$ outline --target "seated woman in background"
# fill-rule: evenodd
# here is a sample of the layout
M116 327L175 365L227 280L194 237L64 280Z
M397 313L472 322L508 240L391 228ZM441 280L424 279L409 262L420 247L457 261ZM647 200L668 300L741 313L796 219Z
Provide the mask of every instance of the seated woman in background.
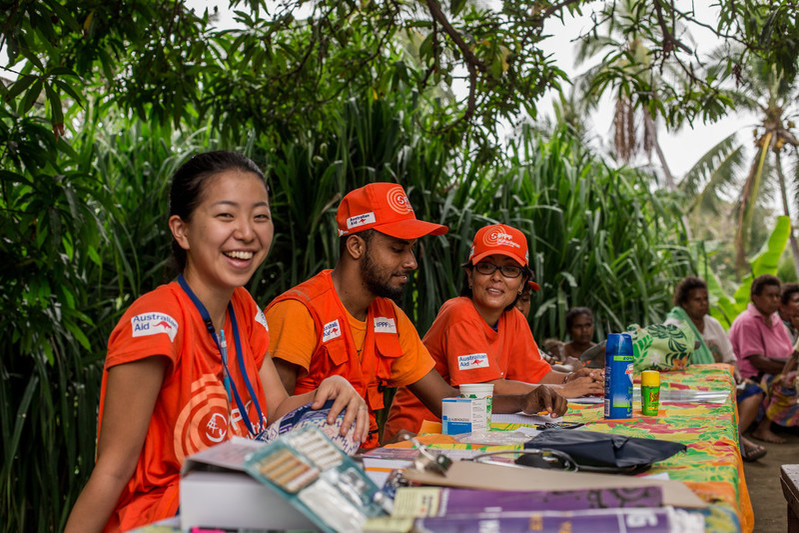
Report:
M594 330L594 324L593 315L590 309L586 307L574 307L568 311L565 317L566 330L572 340L564 344L563 354L566 359L573 358L580 360L582 353L597 344L593 342Z
M138 298L123 316L110 336L102 381L96 463L90 477L73 508L64 531L70 533L126 531L177 514L180 471L186 456L236 436L254 438L272 421L310 401L317 410L329 399L336 398L327 420L334 423L338 413L347 408L341 429L342 435L355 423L355 439L362 442L368 434L368 418L365 402L347 381L339 376L325 379L315 391L295 396L287 395L268 352L269 336L265 317L244 287L266 257L274 235L265 176L253 162L239 153L219 151L197 155L178 169L171 184L169 226L173 237L172 246L180 274L176 280Z
M799 337L799 309L799 283L786 283L781 286L779 313L780 317L788 332L791 342L795 343Z
M470 383L494 383L494 394L527 393L539 383L556 384L559 392L568 398L602 393L604 389L601 372L581 369L573 373L556 372L542 358L525 317L515 308L515 304L532 275L529 268L527 241L522 232L506 225L490 225L482 228L476 233L468 260L464 265L465 277L462 296L445 301L423 341L436 362L436 370L453 386ZM439 421L408 389L400 388L393 401L385 428L384 440L389 440L402 429L416 433L425 419Z
M694 364L706 364L721 362L733 365L735 381L740 384L737 396L739 415L739 433L742 459L753 462L766 454L766 449L745 437L740 429L746 430L754 422L765 393L757 384L748 380L744 381L738 368L735 354L723 326L709 314L709 297L706 281L689 275L678 283L673 297L674 307L669 313L665 324L679 325L683 323L690 326L696 338L700 341L700 345L691 356L690 362Z

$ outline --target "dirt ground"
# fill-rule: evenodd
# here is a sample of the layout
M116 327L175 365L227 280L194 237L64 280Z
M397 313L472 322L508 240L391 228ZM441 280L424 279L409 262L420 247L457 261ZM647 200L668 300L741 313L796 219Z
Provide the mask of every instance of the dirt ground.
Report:
M767 447L768 452L765 457L751 463L744 463L745 476L755 516L754 533L781 533L787 531L787 517L786 502L782 492L779 476L781 464L799 464L799 432L794 431L788 432L775 427L774 431L787 440L787 444L773 444L754 441Z

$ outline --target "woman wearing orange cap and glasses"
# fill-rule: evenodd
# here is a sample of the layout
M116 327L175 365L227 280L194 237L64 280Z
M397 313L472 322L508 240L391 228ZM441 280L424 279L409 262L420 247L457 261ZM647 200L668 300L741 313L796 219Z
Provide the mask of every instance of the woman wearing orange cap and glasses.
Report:
M445 301L423 341L436 362L436 370L453 386L470 383L494 383L494 394L515 394L528 392L539 383L559 384L559 392L568 398L603 393L602 373L583 368L571 374L554 371L542 358L525 318L514 305L532 275L529 265L527 241L522 232L507 225L491 225L482 228L476 233L465 269L465 280L462 296ZM417 432L423 420L438 420L407 390L401 387L395 396L384 432L384 440L390 439L401 429Z

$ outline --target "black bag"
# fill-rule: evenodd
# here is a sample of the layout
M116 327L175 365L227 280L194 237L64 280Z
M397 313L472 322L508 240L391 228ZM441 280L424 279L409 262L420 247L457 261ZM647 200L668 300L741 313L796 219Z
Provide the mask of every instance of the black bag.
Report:
M581 471L607 472L633 474L647 470L652 463L666 459L686 449L685 445L668 441L630 437L614 434L577 430L552 429L544 431L525 444L525 449L554 450L567 454L578 466ZM530 466L541 466L540 454L532 453L523 455L515 461L519 464Z

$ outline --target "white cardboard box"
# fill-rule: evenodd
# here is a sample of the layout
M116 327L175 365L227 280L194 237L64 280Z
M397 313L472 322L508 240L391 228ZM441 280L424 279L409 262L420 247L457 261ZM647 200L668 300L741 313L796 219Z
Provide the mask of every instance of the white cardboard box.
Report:
M180 519L182 531L187 532L193 527L198 526L232 529L236 528L319 531L312 521L295 508L277 492L254 479L245 472L242 466L248 454L265 444L244 439L233 439L188 457L184 463L180 485Z

